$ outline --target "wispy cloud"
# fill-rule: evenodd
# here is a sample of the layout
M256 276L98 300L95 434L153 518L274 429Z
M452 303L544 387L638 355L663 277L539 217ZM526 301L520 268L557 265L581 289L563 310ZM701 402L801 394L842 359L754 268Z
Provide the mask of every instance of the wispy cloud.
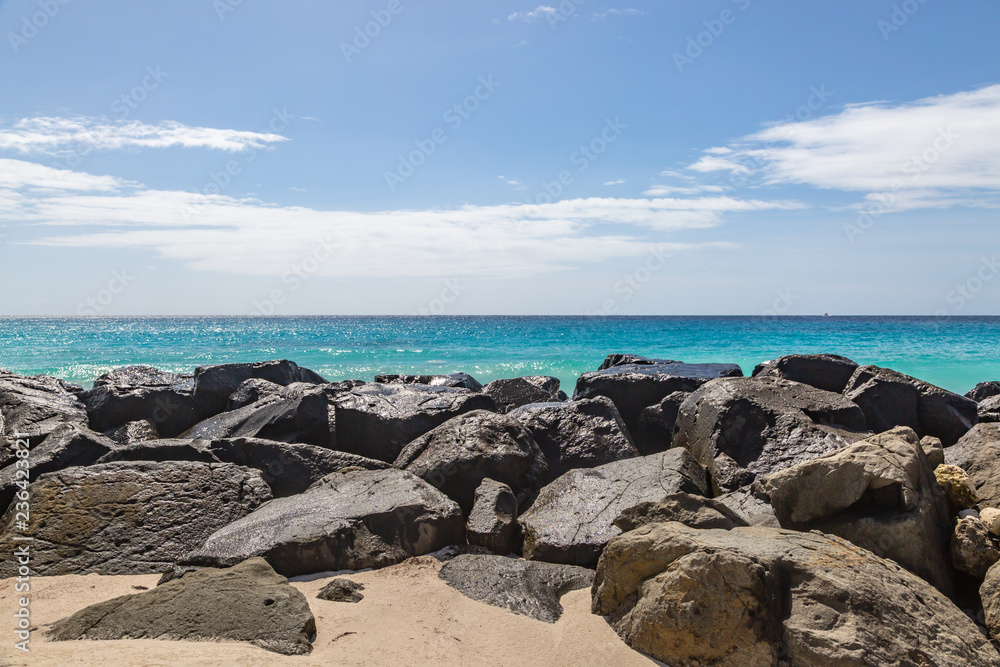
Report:
M621 9L615 8L611 8L603 11L592 12L591 15L592 20L601 20L610 16L628 16L645 15L647 12L633 8L627 8Z
M722 171L746 175L756 173L765 184L804 184L824 189L866 193L895 192L895 209L938 207L954 205L998 206L1000 201L1000 84L975 90L927 98L904 104L871 103L848 106L840 113L804 122L787 123L757 132L725 146L710 149L689 169L702 173Z
M679 195L695 195L705 193L720 193L725 191L724 186L712 185L694 185L684 186L656 185L646 190L643 194L648 196L659 197L665 197Z
M625 183L625 179L618 179L616 180L608 181L602 184L605 186L613 186L620 185Z
M531 22L544 17L556 14L558 10L553 7L541 5L532 10L524 12L514 12L508 15L508 21L512 21Z
M497 179L513 187L517 190L523 190L528 188L522 182L515 179L509 179L502 175L500 175Z
M385 277L451 275L517 276L556 271L613 258L642 256L653 241L677 251L705 247L705 243L670 243L669 233L719 226L728 214L802 207L796 202L747 200L725 197L633 199L601 198L566 200L544 205L517 204L443 209L367 212L319 210L295 206L279 206L257 200L148 189L137 184L84 174L64 175L64 183L80 182L79 192L38 190L52 173L33 171L32 163L9 160L0 165L0 221L17 221L36 231L31 243L60 247L146 249L196 270L248 275L281 275L319 244L335 247L336 260L323 264L321 275Z
M16 152L22 154L39 154L62 156L82 148L88 150L110 150L136 148L168 148L172 147L203 148L233 152L254 148L258 149L287 139L279 134L188 126L172 121L150 124L134 121L119 121L82 117L35 117L18 120L6 126L0 126L0 150Z

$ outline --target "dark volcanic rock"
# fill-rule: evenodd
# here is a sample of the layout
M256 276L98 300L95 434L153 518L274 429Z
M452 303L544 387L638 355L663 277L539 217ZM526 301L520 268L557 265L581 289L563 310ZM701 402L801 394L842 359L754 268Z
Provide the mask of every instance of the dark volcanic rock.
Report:
M46 376L23 376L0 370L0 465L8 465L14 458L9 448L16 440L15 434L27 434L30 449L39 444L54 430L62 424L72 424L84 428L89 426L87 414L84 406L79 400L73 386L58 379Z
M321 388L312 389L268 396L250 405L213 416L197 424L183 434L182 438L195 439L244 438L259 438L283 442L330 446L332 438L328 407L327 396Z
M979 402L978 407L978 421L981 423L995 423L1000 422L1000 395L988 397Z
M236 438L215 440L185 440L181 439L148 441L120 449L98 462L111 460L148 461L194 461L231 463L259 470L276 498L300 494L327 475L348 468L379 470L389 467L386 463L313 445L293 444L253 438Z
M615 631L634 649L670 665L765 666L787 665L792 667L878 665L991 667L1000 664L1000 656L973 622L947 598L924 581L900 567L842 539L828 535L763 528L737 528L730 530L691 529L677 522L649 524L614 538L604 551L594 580L592 612L607 617Z
M811 355L790 355L758 365L753 372L753 377L776 377L812 386L822 390L837 393L842 393L858 367L857 363L845 357L831 354L815 354Z
M614 353L608 355L597 370L604 370L618 366L627 365L675 364L684 363L676 360L660 359L652 359L632 354Z
M450 586L469 598L547 623L555 623L562 615L563 609L560 603L562 596L569 592L591 587L595 571L581 567L528 561L500 556L482 555L460 555L445 564L438 575Z
M863 366L858 368L845 389L844 394L862 408L866 417L869 430L878 433L900 426L912 428L921 436L937 436L946 447L953 445L978 422L976 402L917 379L892 370L873 366Z
M253 378L262 379L283 386L299 382L311 384L325 384L325 380L319 375L288 360L278 360L252 363L236 363L199 367L194 370L194 396L202 412L206 416L216 414L224 410L230 397L244 381Z
M996 423L979 424L971 430L954 446L945 449L945 463L962 468L968 475L969 484L979 498L979 507L984 508L1000 508L1000 424Z
M639 422L633 435L637 447L642 454L647 455L669 449L672 445L674 430L681 405L690 396L690 392L674 392L666 397L658 404L645 408L640 415Z
M249 515L218 530L208 538L200 549L188 555L183 564L210 566L227 566L255 556L263 556L281 575L292 576L321 572L385 567L415 556L427 554L448 545L464 543L464 519L458 506L439 491L410 473L391 469L382 471L351 471L329 475L302 494L273 500Z
M659 404L664 398L677 391L691 392L713 379L724 377L743 377L739 366L728 364L686 364L677 362L668 364L660 363L628 364L615 366L601 371L585 373L578 379L573 399L592 398L602 395L612 400L632 435L638 430L640 417L645 408Z
M303 655L312 652L310 639L316 632L315 620L303 595L275 572L261 559L252 559L228 569L203 569L145 592L127 595L93 605L53 624L47 634L52 641L138 639L246 641L267 650L288 655Z
M948 553L951 525L947 502L914 431L905 427L870 438L826 455L783 470L763 479L762 486L782 526L801 531L817 530L842 537L882 557L891 559L928 581L949 596L953 591L953 578Z
M335 602L356 603L360 602L364 597L359 591L363 590L365 586L347 579L339 578L331 580L317 595L318 599Z
M492 479L507 485L521 498L532 498L547 476L548 470L545 458L527 429L517 421L507 416L483 410L476 410L453 418L405 446L394 463L394 467L410 472L442 491L461 506L466 514L471 511L476 490L485 479Z
M1000 396L1000 381L990 381L977 384L975 388L969 391L965 396L980 403L989 397Z
M695 459L707 467L717 495L749 484L758 476L778 471L840 448L865 437L865 419L859 407L841 395L821 390L811 386L771 377L721 379L708 384L692 394L680 408L673 444L690 450Z
M380 374L373 379L377 383L400 384L419 384L431 386L437 386L469 389L475 391L483 390L483 385L473 377L465 373L458 372L449 374L431 375Z
M371 383L327 395L335 411L336 449L393 463L405 445L455 416L475 410L495 410L495 403L489 396L463 389L416 384L408 385Z
M673 493L684 492L706 495L707 491L705 472L690 456L686 450L675 449L659 454L620 461L594 468L573 470L543 488L534 504L519 519L524 535L524 554L526 558L550 562L591 566L595 565L606 543L621 531L612 523L625 510L647 501L656 502Z
M107 436L116 442L121 445L128 445L140 442L159 439L160 436L155 427L149 422L145 420L127 422L127 423L106 433Z
M230 395L225 408L226 413L250 405L268 397L281 396L284 386L258 378L251 378L242 382L237 389ZM297 387L307 383L293 383L288 387Z
M559 379L546 376L523 377L495 380L486 385L483 392L493 398L496 403L498 412L505 414L519 407L535 403L545 403L565 400L565 394L559 391Z
M740 526L748 526L747 522L726 506L715 500L687 493L675 493L657 502L644 502L622 512L614 521L614 525L624 533L650 523L676 521L693 528L718 529L728 530Z
M148 366L128 366L106 373L95 380L93 389L83 393L82 399L85 404L92 428L104 432L116 429L130 422L144 420L149 422L162 437L175 437L211 413L203 409L196 401L193 394L194 385L192 376L172 373Z
M180 462L120 462L70 468L43 475L31 485L32 545L32 573L46 576L68 574L146 574L162 572L218 529L246 515L272 496L258 471L227 464ZM5 553L12 553L21 532L15 529L14 505L3 517L0 544ZM12 559L0 560L0 578L12 576L17 569Z
M589 468L619 460L633 458L640 455L633 443L626 427L613 403L604 396L567 402L530 404L512 411L509 415L527 428L545 456L549 468L548 479L555 479L571 469Z
M516 520L518 513L518 504L517 499L510 487L491 479L484 479L476 491L474 503L466 525L467 538L470 545L483 547L503 556L514 551L514 540L518 527Z
M33 481L43 474L74 466L86 466L95 463L99 458L118 450L117 443L100 434L73 424L64 424L55 428L42 443L33 449L29 458L30 468L30 479ZM18 490L17 481L26 479L22 473L18 473L19 468L15 462L0 470L0 508L5 510Z

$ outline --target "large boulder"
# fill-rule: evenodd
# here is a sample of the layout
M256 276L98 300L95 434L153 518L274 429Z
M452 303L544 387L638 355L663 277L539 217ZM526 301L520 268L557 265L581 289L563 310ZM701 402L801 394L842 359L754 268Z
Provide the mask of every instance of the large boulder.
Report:
M219 529L205 540L203 545L184 559L184 564L217 567L229 566L251 557L262 556L282 575L291 576L333 571L384 567L455 544L464 543L464 518L458 505L421 479L404 471L390 469L381 471L351 471L329 475L302 494L273 500L247 516Z
M494 380L486 385L482 392L493 398L497 406L497 411L504 414L522 406L537 403L559 402L566 399L565 394L559 390L560 381L556 378L547 376L533 376Z
M504 555L511 553L515 549L514 541L519 527L516 520L518 513L518 501L510 487L491 479L485 479L476 490L473 506L466 523L467 539L470 545L483 547L497 554Z
M175 437L195 424L210 413L200 408L193 395L194 385L193 375L167 372L153 367L137 365L120 368L100 376L95 380L93 388L81 394L93 429L104 432L111 431L131 422L144 420L150 423L162 437Z
M483 410L477 410L457 416L416 439L403 448L393 466L412 473L440 490L460 505L466 514L471 511L476 490L485 479L492 479L507 485L523 500L532 498L547 476L548 468L545 458L527 429L511 417Z
M74 424L68 423L57 427L47 436L43 442L32 450L28 460L30 481L36 480L43 474L75 466L86 466L97 462L100 458L118 450L120 446L105 436ZM5 510L17 491L19 481L24 482L25 478L23 470L14 462L0 470L0 511Z
M348 468L360 468L370 470L387 469L387 463L312 445L287 443L255 438L233 438L235 439L203 440L173 439L148 441L121 448L101 458L98 463L114 461L192 461L230 463L259 470L275 498L300 494L329 474Z
M573 398L578 399L605 396L614 403L631 433L637 432L641 414L645 408L658 404L666 397L677 391L692 392L713 379L725 377L742 377L743 373L739 366L731 364L687 364L680 362L667 363L637 363L618 365L594 372L585 373L578 379Z
M750 526L779 528L780 524L772 507L764 495L758 483L732 491L717 497L714 500L728 508Z
M953 592L953 579L949 555L951 525L947 500L937 482L915 432L905 427L878 435L831 453L780 471L762 479L762 486L782 527L803 531L815 530L840 536L882 557L891 559L931 583L948 596Z
M717 495L750 484L759 476L775 472L838 449L866 437L865 418L859 407L841 395L775 377L727 378L707 384L692 394L680 407L673 444L690 450L695 459L707 468Z
M305 390L291 391L266 396L255 403L210 417L184 432L180 437L191 439L258 438L284 442L329 446L333 438L328 407L327 396L322 389L313 388Z
M694 528L707 528L730 529L740 526L750 525L730 508L717 500L684 492L672 494L657 502L644 502L625 510L614 520L614 525L624 533L650 523L675 521Z
M921 436L933 436L939 438L946 447L953 445L978 422L978 406L975 401L895 371L874 366L862 366L857 369L843 392L863 410L870 430L877 433L887 431L897 426L911 427Z
M957 571L967 574L979 581L983 580L990 568L1000 560L1000 553L990 536L990 532L986 526L980 519L973 516L967 516L958 519L951 537L950 547L951 563Z
M980 508L1000 508L1000 423L978 424L972 429L954 446L945 449L945 463L957 466L967 472L968 482L978 499Z
M638 424L633 435L635 443L641 454L646 455L667 450L672 446L675 427L680 407L691 394L687 392L678 391L667 396L657 404L647 407L641 412Z
M981 403L985 399L996 396L1000 396L1000 381L989 381L979 383L964 396Z
M463 554L447 562L439 572L439 577L450 586L469 598L547 623L556 623L564 612L559 600L568 592L591 587L594 576L593 570L575 566L535 562L500 556Z
M633 649L676 667L702 665L722 667L772 666L807 667L842 665L957 665L981 667L1000 665L1000 656L972 620L935 588L897 565L835 536L767 528L695 529L675 522L649 524L612 539L602 555L593 586L592 612L607 617L613 628Z
M623 353L613 353L608 355L597 370L604 370L625 365L641 365L664 364L671 364L684 363L678 361L665 359L653 358L648 358L638 355Z
M995 423L1000 422L1000 395L988 397L979 402L977 411L978 415L978 421L981 423Z
M979 590L980 597L985 613L985 623L991 637L996 641L1000 640L1000 563L996 563L989 569Z
M26 435L31 449L39 444L60 425L68 423L87 429L89 424L85 406L80 401L75 387L58 379L46 376L24 376L0 370L0 466L5 466L14 459L10 447L16 440L16 434Z
M786 356L758 365L753 372L753 377L776 377L812 386L823 390L841 394L859 366L856 362L842 356L829 354L796 355Z
M312 652L311 638L316 632L315 619L304 596L261 559L252 559L227 569L201 569L145 592L122 596L87 607L69 617L53 623L46 633L51 641L140 639L245 641L270 651L288 655L303 655Z
M335 414L335 449L393 463L405 445L454 417L475 410L495 410L495 402L488 396L465 389L415 384L392 384L370 383L327 395Z
M128 445L140 442L159 439L160 435L154 426L145 419L141 420L128 422L121 426L106 433L107 436L116 442L121 445Z
M325 384L325 379L308 369L300 367L294 362L286 360L269 361L250 363L233 363L201 367L196 368L194 374L194 397L204 415L212 415L224 411L230 397L246 379L257 378L283 386L299 382L314 384Z
M543 488L533 505L519 519L524 536L524 556L529 559L594 567L607 541L621 532L613 523L624 510L644 502L656 502L673 493L684 492L704 495L708 492L704 469L695 462L685 449L674 449L660 454L618 461L594 468L572 470Z
M419 384L431 386L437 386L469 389L475 391L483 390L483 385L472 376L461 372L456 373L433 375L381 374L374 377L374 382L378 383L401 384Z
M258 471L229 464L182 462L118 462L66 469L43 475L30 485L32 572L41 575L86 574L148 574L162 572L204 541L211 533L248 514L272 496ZM13 504L1 520L0 549L11 554L22 531L17 529ZM13 576L17 566L11 558L0 560L0 578Z
M518 421L527 428L545 456L548 463L549 479L554 479L573 469L594 467L615 461L639 456L626 427L613 403L608 398L600 397L572 401L539 403L523 406L509 413L510 417Z

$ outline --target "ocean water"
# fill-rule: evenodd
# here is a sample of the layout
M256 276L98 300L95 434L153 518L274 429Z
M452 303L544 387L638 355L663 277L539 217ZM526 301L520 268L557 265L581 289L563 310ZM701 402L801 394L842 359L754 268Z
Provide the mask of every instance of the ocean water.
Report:
M286 358L316 371L331 381L353 378L369 380L379 373L439 373L465 371L485 383L493 379L523 375L553 375L570 394L580 373L596 369L608 353L623 352L695 362L737 362L748 375L756 364L785 354L829 352L845 355L858 362L886 366L964 394L979 381L1000 379L1000 317L781 317L468 317L110 318L0 318L0 367L20 373L44 373L88 386L101 373L127 364L146 364L173 371L190 371L198 365Z

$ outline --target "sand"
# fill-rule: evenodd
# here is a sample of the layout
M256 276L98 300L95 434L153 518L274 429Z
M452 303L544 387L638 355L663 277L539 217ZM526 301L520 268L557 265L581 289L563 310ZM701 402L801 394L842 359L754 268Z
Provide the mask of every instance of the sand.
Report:
M317 638L310 656L283 656L244 643L188 642L150 640L47 642L43 627L92 604L137 591L137 586L154 587L159 575L122 576L76 575L32 578L32 626L31 654L14 650L14 633L5 631L0 648L0 665L99 665L103 667L200 665L297 666L326 665L613 665L617 667L658 664L626 646L601 617L590 614L590 589L568 593L561 601L566 613L556 624L547 624L472 600L450 588L436 576L442 564L433 557L421 557L382 570L341 575L365 585L362 602L355 604L317 600L316 595L330 577L292 584L306 596L317 622ZM0 610L9 628L17 597L12 579L0 580Z

